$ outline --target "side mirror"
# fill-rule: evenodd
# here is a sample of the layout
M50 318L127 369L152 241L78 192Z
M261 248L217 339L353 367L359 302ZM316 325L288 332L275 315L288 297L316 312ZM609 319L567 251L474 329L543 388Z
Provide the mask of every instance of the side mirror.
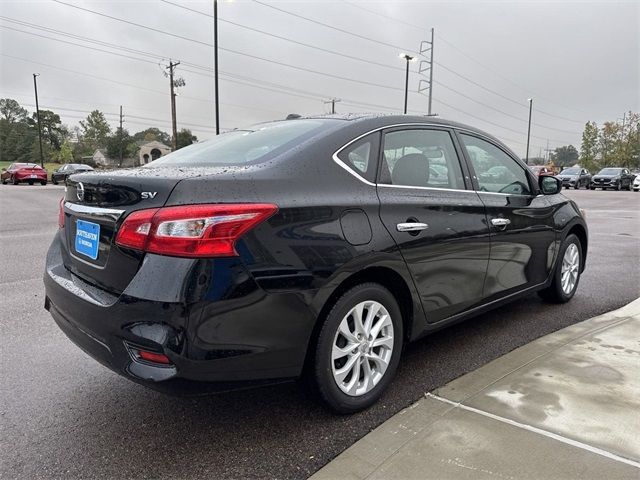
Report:
M551 176L540 176L538 179L539 186L541 191L544 195L553 195L558 193L562 191L562 182L555 177Z

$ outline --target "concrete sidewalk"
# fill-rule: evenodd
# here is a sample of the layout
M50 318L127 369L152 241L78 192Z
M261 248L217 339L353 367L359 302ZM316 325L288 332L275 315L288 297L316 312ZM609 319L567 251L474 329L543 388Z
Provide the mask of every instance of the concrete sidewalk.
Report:
M640 479L640 298L623 308L585 321L536 340L440 388L390 419L348 449L310 478L314 480L380 478L411 479L541 479Z

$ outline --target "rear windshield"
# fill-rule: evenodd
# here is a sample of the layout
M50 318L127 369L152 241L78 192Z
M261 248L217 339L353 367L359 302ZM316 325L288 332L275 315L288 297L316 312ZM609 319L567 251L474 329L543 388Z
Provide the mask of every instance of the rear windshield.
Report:
M561 174L570 175L576 175L580 173L580 169L576 168L570 168L562 170Z
M599 174L604 175L615 175L621 173L621 170L623 169L617 168L603 168L599 173Z
M242 130L236 130L222 134L210 140L183 148L149 163L146 167L182 166L186 167L201 166L234 166L255 163L260 163L274 157L300 143L310 138L321 130L328 124L331 120L309 119L300 119L259 124Z

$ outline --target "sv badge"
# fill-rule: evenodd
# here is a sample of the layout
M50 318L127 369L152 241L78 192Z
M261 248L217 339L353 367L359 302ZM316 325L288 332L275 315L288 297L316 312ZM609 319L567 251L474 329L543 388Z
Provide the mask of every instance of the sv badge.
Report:
M141 192L141 198L144 199L154 199L157 194L157 192L148 192L144 191L146 192Z

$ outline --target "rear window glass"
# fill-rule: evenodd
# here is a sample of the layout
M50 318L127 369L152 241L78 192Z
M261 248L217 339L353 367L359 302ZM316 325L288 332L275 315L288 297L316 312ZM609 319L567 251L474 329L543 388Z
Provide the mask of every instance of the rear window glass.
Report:
M242 130L236 130L222 134L210 140L192 145L178 150L149 163L144 167L175 166L233 166L263 162L280 154L311 137L323 129L330 121L314 119L302 119L259 124Z

